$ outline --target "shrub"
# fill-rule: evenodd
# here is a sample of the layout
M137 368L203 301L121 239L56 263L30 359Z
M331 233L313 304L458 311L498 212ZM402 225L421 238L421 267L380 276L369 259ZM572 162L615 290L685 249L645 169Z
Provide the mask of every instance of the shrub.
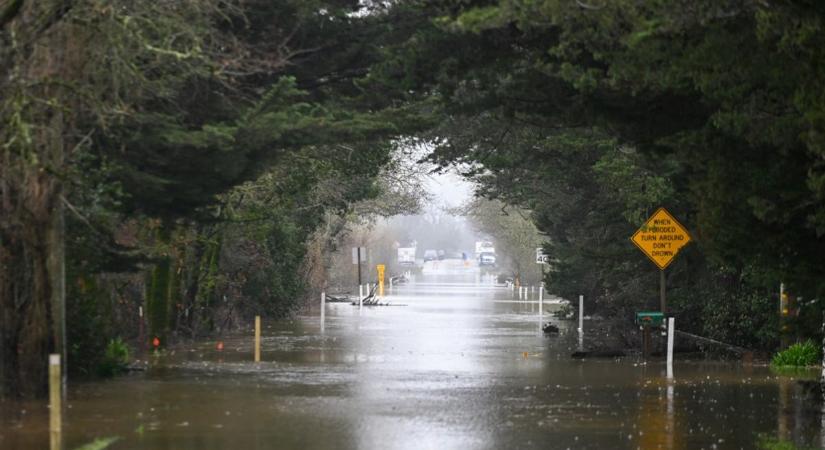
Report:
M128 346L124 343L122 339L118 337L109 341L103 358L98 367L98 373L102 376L112 376L124 371L129 362L129 353Z
M821 355L820 348L813 341L809 340L804 342L794 344L785 350L778 353L773 357L771 364L776 367L791 366L800 367L818 365L821 359Z
M757 438L757 448L761 450L806 450L813 447L800 447L796 445L791 441L786 440L766 435L767 434L760 434Z

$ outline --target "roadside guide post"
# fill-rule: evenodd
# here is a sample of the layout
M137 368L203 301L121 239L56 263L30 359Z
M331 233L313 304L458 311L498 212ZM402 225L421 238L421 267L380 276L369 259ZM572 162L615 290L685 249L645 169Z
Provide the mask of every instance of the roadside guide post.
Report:
M325 329L325 304L326 296L325 291L322 291L321 295L320 310L321 308L320 315L320 327L321 333L324 333Z
M50 432L59 435L62 431L62 401L63 395L62 391L61 358L61 354L50 354L48 360L49 384L49 398L50 420Z
M255 315L255 320L254 346L254 362L260 362L261 356L261 348L260 350L261 342L261 319L259 315Z
M667 349L667 378L672 380L673 376L673 356L674 344L675 322L675 317L668 317L668 326Z
M376 266L378 274L379 296L382 297L384 296L384 283L385 265L381 264L380 264Z
M578 327L578 346L580 351L584 350L583 349L583 336L584 332L583 325L583 315L584 299L583 295L579 295L579 304Z
M543 314L543 286L539 286L539 316L541 317Z

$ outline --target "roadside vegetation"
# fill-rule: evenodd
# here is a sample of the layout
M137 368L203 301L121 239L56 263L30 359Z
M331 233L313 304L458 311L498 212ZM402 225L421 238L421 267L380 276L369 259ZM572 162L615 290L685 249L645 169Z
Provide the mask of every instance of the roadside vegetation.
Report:
M793 344L787 348L775 354L771 361L771 365L777 368L818 366L821 362L822 358L822 352L820 347L808 339L807 341Z

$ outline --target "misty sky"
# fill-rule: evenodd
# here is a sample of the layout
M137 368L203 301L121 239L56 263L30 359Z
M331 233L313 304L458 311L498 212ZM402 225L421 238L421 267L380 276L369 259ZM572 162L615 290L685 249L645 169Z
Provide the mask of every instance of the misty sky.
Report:
M473 190L473 186L458 175L451 173L445 173L443 174L433 174L426 182L427 189L433 196L433 207L439 207L443 206L448 208L460 206L472 198Z

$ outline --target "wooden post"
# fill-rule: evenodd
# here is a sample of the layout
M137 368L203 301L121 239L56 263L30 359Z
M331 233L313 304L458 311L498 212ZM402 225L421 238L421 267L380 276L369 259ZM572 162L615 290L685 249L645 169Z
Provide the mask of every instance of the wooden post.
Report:
M61 354L49 354L49 397L50 419L50 449L61 449L62 439L61 435L62 431L62 386L61 363Z
M260 362L261 356L260 350L261 336L261 321L260 316L256 315L255 318L255 331L254 354L254 360L256 363Z
M144 317L143 306L139 306L139 334L138 341L139 339L138 350L139 355L143 355L145 349L145 345L144 326Z

